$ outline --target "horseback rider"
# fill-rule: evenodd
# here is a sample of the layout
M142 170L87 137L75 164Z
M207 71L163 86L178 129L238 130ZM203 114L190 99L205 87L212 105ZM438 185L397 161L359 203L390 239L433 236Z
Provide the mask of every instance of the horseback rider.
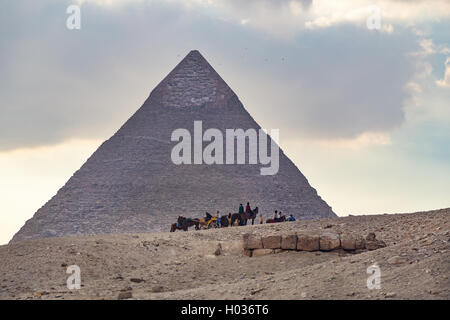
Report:
M243 214L244 212L244 208L242 204L240 204L239 207L239 214Z
M278 216L278 212L276 209L274 213L274 218L272 219L276 220Z
M251 213L251 209L249 203L250 202L247 202L245 210L246 215L247 214Z
M183 227L182 226L182 222L180 221L184 220L180 215L177 220L176 226L179 228Z

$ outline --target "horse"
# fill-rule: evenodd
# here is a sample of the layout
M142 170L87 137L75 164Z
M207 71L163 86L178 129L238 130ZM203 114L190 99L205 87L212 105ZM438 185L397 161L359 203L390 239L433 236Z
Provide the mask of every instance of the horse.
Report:
M231 219L231 213L227 214L229 215L221 216L220 220L221 224L221 227L228 227L230 225Z
M252 220L252 226L254 223L254 221L257 215L259 210L258 207L255 207L255 209L251 210L250 213L235 213L231 215L231 225L233 226L235 221L237 220L239 221L239 225L247 225L247 220L250 219Z
M231 226L234 226L236 220L238 221L238 225L242 225L242 222L247 219L245 219L246 215L245 213L233 213L231 216Z
M266 220L266 223L277 223L286 221L286 216L284 215L279 218L269 219Z
M177 223L173 223L171 226L170 232L175 232L177 230L183 230L183 228L178 226L178 225Z
M192 226L195 226L195 230L199 230L201 228L199 227L200 221L197 219L186 218L182 216L179 216L176 224L177 225L177 229L181 229L185 231L188 231L188 228Z
M206 229L206 227L208 222L212 217L213 216L209 213L207 211L205 217L200 218L199 221L199 228L202 229Z
M231 218L231 213L229 213L229 214L225 216L221 216L220 220L221 224L221 227L226 227L230 226ZM199 228L204 229L205 229L208 223L208 222L213 216L208 213L207 214L205 218L203 218L199 219Z
M254 207L256 208L250 211L252 212L246 214L246 218L247 218L245 221L245 225L247 224L247 220L250 219L252 220L252 225L254 225L254 220L255 220L257 215L259 211L259 208L258 207Z

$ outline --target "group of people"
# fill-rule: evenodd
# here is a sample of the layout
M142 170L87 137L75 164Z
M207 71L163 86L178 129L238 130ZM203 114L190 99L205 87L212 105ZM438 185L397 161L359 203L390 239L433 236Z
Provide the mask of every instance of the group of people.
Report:
M251 214L252 212L249 202L247 202L245 208L244 207L242 203L239 206L238 213L241 214ZM222 227L222 220L221 222L222 215L220 211L218 209L216 213L217 227L220 228ZM207 221L209 220L213 217L210 213L206 212L206 215L205 220ZM231 213L228 216L230 219Z
M258 207L256 207L252 210L249 202L247 202L245 208L242 203L239 206L238 213L229 213L228 215L222 216L218 209L214 218L212 214L206 212L205 218L197 219L199 218L188 218L181 216L178 217L177 222L171 225L171 232L182 229L182 230L187 231L189 227L194 226L199 230L205 227L207 228L216 227L218 228L236 225L242 226L247 224L250 219L252 226L257 218L258 212ZM264 217L260 213L260 224L289 221L295 221L294 215L290 214L287 218L284 214L283 216L281 211L275 210L273 219L270 218L264 221Z
M251 213L251 208L249 202L247 202L245 209L245 213ZM242 204L242 202L239 206L239 210L238 213L240 214L244 213L244 208Z
M245 210L242 202L239 206L238 213L241 214L250 214L252 210L251 209L249 202L247 202L245 208ZM281 211L275 210L274 213L273 220L276 221L280 221L282 216L283 216ZM217 225L220 229L221 225L221 214L219 210L218 209L216 215L217 221ZM282 221L296 221L294 216L291 214ZM206 220L212 219L212 215L207 212L206 213ZM264 224L264 218L261 213L260 218L260 224Z
M281 211L275 210L274 213L273 220L275 221L279 221L281 218L283 216ZM286 221L295 221L295 217L291 214L286 218Z
M239 206L238 213L240 214L247 213L245 214L250 214L251 212L251 208L249 202L246 203L245 210L242 202ZM217 210L216 216L217 220L217 224L218 228L221 228L221 214L219 210ZM212 218L212 217L207 211L206 216L206 220L208 220Z

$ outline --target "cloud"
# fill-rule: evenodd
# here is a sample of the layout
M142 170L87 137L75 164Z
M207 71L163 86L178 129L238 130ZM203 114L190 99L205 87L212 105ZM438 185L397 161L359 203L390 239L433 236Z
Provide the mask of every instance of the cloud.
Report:
M405 89L406 85L415 79L417 73L425 73L425 69L428 65L423 62L423 57L409 56L407 53L420 50L414 35L407 32L389 35L373 33L349 26L340 26L327 29L317 30L302 35L296 48L287 54L271 58L267 63L272 65L270 69L263 68L258 70L258 66L250 64L252 68L250 72L258 74L259 81L255 83L247 79L242 80L242 87L246 81L246 94L248 98L244 103L248 108L256 105L252 112L260 112L264 125L283 129L281 139L291 136L322 140L327 139L334 140L347 139L352 140L366 132L387 132L399 127L405 122L404 103L417 93ZM276 109L281 110L276 117L272 116ZM283 53L289 50L282 46L279 51ZM296 63L288 63L294 59Z
M385 132L364 132L354 138L350 139L323 139L314 140L315 145L327 148L342 149L342 150L349 149L358 149L375 145L380 146L388 146L392 144L392 140L389 134Z
M410 27L424 23L429 23L450 17L450 3L445 0L436 0L404 1L382 0L377 1L369 0L360 0L338 1L331 0L313 1L264 1L210 0L212 1L201 1L227 14L231 19L238 22L245 18L252 22L248 24L268 34L281 37L292 37L298 32L307 29L326 28L338 26L344 24L351 24L360 28L367 28L367 21L374 13L374 8L380 11L381 26L380 31L390 33L394 30L395 26ZM200 1L187 1L191 3Z
M0 91L0 151L59 143L71 138L107 138L142 104L152 89L165 75L170 67L176 65L178 52L170 43L164 42L167 51L156 50L162 38L146 32L146 28L158 31L158 24L176 18L177 11L169 7L163 8L158 12L146 9L147 16L140 16L135 6L123 11L111 11L92 6L82 7L82 30L73 31L65 28L66 8L70 1L51 1L41 2L31 8L27 1L3 2L0 6L0 30L12 30L0 38ZM169 50L172 59L163 57ZM149 18L152 23L145 23L144 18ZM167 31L170 36L174 42L172 31ZM142 70L151 70L150 74Z
M445 67L444 78L436 81L436 84L440 87L450 88L450 57L447 57L446 61L445 62Z
M292 35L297 31L307 29L329 27L349 23L365 28L367 19L372 15L374 7L380 9L381 19L388 22L383 24L385 32L391 30L392 23L411 26L422 23L435 21L450 17L450 3L445 0L418 0L414 1L394 0L379 0L375 2L371 0L350 0L346 1L324 0L319 1L305 0L248 0L244 1L238 0L168 0L168 2L186 8L205 8L212 11L216 11L239 24L244 19L250 21L253 26L270 34L281 36ZM133 0L76 0L82 4L97 4L102 6L113 7L124 6L137 1ZM152 0L141 0L137 3L152 3Z
M0 7L0 30L10 30L0 38L0 151L58 143L73 138L106 139L142 104L150 92L190 49L199 49L237 93L255 119L266 127L283 128L285 137L291 134L312 139L353 140L368 133L381 134L401 125L405 119L403 104L413 94L404 87L414 79L414 74L425 69L424 56L407 56L407 53L420 50L416 34L407 28L398 27L391 33L376 32L345 23L315 30L304 30L291 39L264 36L255 25L272 10L268 24L286 21L291 30L304 27L302 16L314 9L315 2L283 1L251 1L241 5L241 1L191 1L180 7L179 1L102 2L85 0L82 4L82 30L68 30L65 25L67 1L47 0L31 6L27 1L1 2ZM228 17L231 11L236 14L237 23ZM296 14L300 21L287 19ZM234 8L241 8L238 15Z
M248 0L244 1L238 0L168 0L164 1L183 9L194 10L204 10L218 18L240 24L246 20L245 24L270 35L283 38L289 38L306 29L325 28L349 23L362 28L366 28L366 22L373 15L375 7L380 12L381 24L380 32L392 33L396 25L412 27L425 23L430 23L450 18L450 3L446 0L418 0L414 1L392 0L350 0L346 1L324 0L317 1L307 0ZM130 5L150 6L160 2L153 0L76 0L77 3L84 5L96 5L111 8L121 8Z
M423 49L423 53L427 55L430 54L432 54L436 52L434 43L433 43L432 39L424 39L420 41L420 44Z

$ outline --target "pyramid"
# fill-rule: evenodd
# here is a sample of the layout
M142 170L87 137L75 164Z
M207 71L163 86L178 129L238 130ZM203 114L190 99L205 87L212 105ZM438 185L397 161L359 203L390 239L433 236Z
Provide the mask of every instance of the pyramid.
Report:
M260 212L267 218L276 209L300 219L324 218L337 216L310 185L305 177L280 149L278 174L272 175L260 175L261 164L194 164L175 165L171 159L171 152L176 142L171 141L171 134L175 129L184 128L193 133L194 121L202 121L203 130L214 128L224 131L230 128L254 129L259 130L259 126L246 110L236 95L198 51L194 50L185 57L151 93L140 109L109 139L105 141L55 195L28 220L10 242L15 242L36 238L75 235L167 231L179 215L190 217L203 217L206 211L214 213L219 210L223 213L236 212L240 203L250 202L252 207L258 206Z

